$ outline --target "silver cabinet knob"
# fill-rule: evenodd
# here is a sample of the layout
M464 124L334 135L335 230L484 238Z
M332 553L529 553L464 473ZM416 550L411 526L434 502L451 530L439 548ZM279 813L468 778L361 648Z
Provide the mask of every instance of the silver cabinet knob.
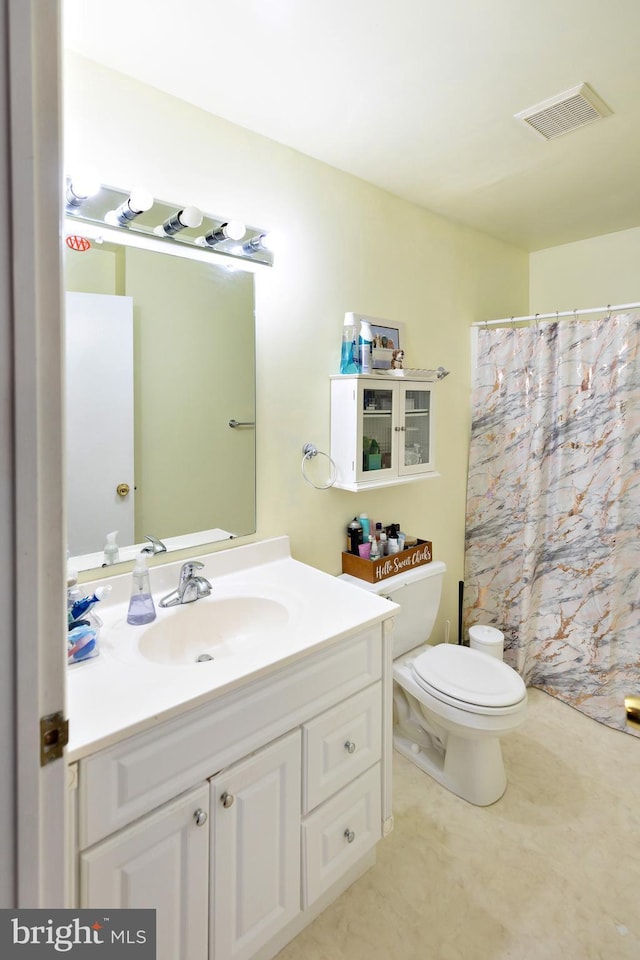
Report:
M207 812L202 809L203 808L199 808L194 812L193 817L197 826L203 826L207 822L208 816Z
M228 808L232 806L234 802L234 796L225 791L220 797L220 801L224 808Z
M346 840L349 844L353 842L355 838L355 832L347 828L344 832L344 836Z
M345 750L350 754L354 753L356 749L356 745L353 741L347 740L344 745Z

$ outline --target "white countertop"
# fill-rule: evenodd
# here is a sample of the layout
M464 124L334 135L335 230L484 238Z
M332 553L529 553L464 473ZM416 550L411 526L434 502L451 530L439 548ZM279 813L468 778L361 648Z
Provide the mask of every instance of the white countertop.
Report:
M197 706L268 673L393 616L398 606L291 558L288 537L281 537L198 557L205 567L199 573L212 582L212 594L193 603L171 608L160 608L158 600L177 586L180 562L150 568L151 585L157 612L155 623L177 617L186 628L197 607L225 598L262 597L272 599L286 607L288 618L271 631L266 626L264 640L239 654L207 662L173 665L151 662L137 650L145 626L128 626L126 620L131 584L131 573L111 578L112 593L94 608L103 622L99 657L68 668L68 712L70 731L67 759L72 762ZM83 584L88 594L96 584Z

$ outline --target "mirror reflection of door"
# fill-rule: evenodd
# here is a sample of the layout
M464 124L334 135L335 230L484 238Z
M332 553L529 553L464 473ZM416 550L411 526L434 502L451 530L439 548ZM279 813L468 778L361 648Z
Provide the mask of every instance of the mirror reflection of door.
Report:
M133 302L131 297L84 293L66 293L66 423L68 548L72 556L86 554L101 549L109 532L118 531L118 544L134 543L134 469ZM123 496L117 492L120 484L127 484L130 492Z
M126 354L104 335L95 343L87 342L81 371L67 378L70 390L79 390L69 401L69 549L75 566L83 570L101 565L106 533L117 529L122 560L128 547L142 543L148 533L163 540L191 535L202 536L201 543L255 532L255 384L254 275L222 265L100 240L81 251L65 245L65 290L94 296L84 304L129 300L132 304L133 330ZM123 397L116 377L132 366L132 384L125 387L127 399L133 390L133 454L135 478L123 474L106 483L106 500L89 470L88 460L115 462L115 456L105 450L107 434L115 425L115 409ZM128 483L131 491L122 501L133 508L133 529L103 514L105 501L111 510L119 483ZM87 411L88 397L103 397L107 408L103 427ZM83 340L67 320L68 351L78 350ZM228 427L231 419L252 424L235 430ZM90 528L88 517L96 520L93 543L87 534ZM100 329L87 320L86 332ZM86 444L94 440L90 455L85 452ZM107 472L103 465L96 468L101 476Z

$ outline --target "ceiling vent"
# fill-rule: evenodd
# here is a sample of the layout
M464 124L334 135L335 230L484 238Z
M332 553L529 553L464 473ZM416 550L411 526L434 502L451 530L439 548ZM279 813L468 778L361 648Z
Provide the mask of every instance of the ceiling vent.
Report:
M586 83L582 83L570 89L516 114L515 117L546 140L550 140L590 124L613 113Z

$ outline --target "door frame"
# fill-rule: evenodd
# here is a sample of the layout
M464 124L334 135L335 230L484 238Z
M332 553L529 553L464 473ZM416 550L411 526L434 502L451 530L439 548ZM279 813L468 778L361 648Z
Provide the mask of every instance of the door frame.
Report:
M12 432L3 438L3 488L12 490L10 511L5 499L0 522L9 535L2 537L6 602L2 607L3 644L12 667L2 685L12 705L8 741L12 767L5 770L13 787L13 804L2 815L0 834L7 845L7 830L13 831L10 854L0 876L3 906L38 907L64 906L67 857L66 793L66 764L65 757L40 765L40 718L65 709L66 667L63 640L66 625L62 390L61 211L61 83L60 0L0 0L7 56L1 81L8 89L9 114L3 116L6 149L1 168L5 175L3 230L8 252L0 268L12 299L2 320L2 333L13 342L8 401L12 411Z

